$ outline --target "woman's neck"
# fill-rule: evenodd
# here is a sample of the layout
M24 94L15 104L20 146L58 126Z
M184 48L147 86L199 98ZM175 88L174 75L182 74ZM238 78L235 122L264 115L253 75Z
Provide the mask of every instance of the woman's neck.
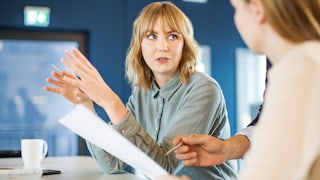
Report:
M156 74L158 75L154 76L154 79L159 89L160 89L167 84L167 82L176 74L166 75L162 75Z
M274 64L282 60L285 55L297 44L292 42L291 42L285 39L277 33L269 33L269 35L266 39L266 48L265 46L266 53L272 64Z

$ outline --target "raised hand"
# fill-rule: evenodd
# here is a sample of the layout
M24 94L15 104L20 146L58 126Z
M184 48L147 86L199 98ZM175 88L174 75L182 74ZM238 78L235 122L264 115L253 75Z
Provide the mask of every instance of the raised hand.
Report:
M79 50L75 49L74 48L72 52L68 51L65 52L68 58L68 60L66 59L62 59L62 63L73 71L80 78L75 78L68 76L64 76L63 79L66 82L73 85L73 86L77 87L87 94L87 96L98 104L98 105L103 106L106 101L110 96L109 97L107 93L113 93L111 89L109 87L105 82L96 69L89 61Z
M90 100L86 94L81 90L77 87L71 84L64 81L63 77L65 76L75 80L77 79L74 75L69 72L65 71L62 71L62 74L55 72L53 72L51 73L54 78L55 76L55 79L49 78L46 79L47 82L55 86L55 87L44 86L44 90L47 90L45 91L56 93L64 97L74 104L82 103Z
M62 89L51 89L52 91L59 90L60 94L64 95L68 99L73 101L71 102L79 102L76 96L70 96L66 91L73 91L78 90L75 94L83 93L87 96L86 98L93 101L104 109L113 123L116 124L120 123L127 113L128 112L125 106L117 94L113 92L111 88L107 85L97 70L81 52L77 49L73 49L72 52L68 51L65 52L68 58L63 58L61 62L70 69L76 74L78 78L76 78L69 73L62 76L58 76L55 72L54 75L59 81L50 80L51 83L59 87L65 87Z

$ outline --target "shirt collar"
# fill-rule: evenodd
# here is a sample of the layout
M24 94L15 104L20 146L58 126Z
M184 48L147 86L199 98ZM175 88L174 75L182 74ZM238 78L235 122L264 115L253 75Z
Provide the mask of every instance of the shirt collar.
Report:
M153 98L156 98L158 95L163 98L167 100L169 100L176 90L182 85L182 81L181 81L179 73L177 72L160 90L153 79L151 87Z

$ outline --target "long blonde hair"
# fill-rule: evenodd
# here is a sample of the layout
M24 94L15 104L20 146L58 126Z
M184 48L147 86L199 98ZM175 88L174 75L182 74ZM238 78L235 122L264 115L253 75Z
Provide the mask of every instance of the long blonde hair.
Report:
M318 0L260 0L265 11L266 15L268 21L275 30L282 36L286 39L293 42L301 42L307 40L320 40L320 1Z
M134 22L132 35L130 44L126 58L126 76L129 82L133 86L146 88L144 89L149 90L151 83L153 79L153 75L151 69L147 65L144 60L142 55L141 44L142 40L147 34L147 32L151 32L154 25L157 19L159 18L168 23L169 27L174 31L178 32L182 35L184 40L184 45L181 60L178 69L182 82L186 83L187 81L194 72L199 56L199 49L198 44L194 38L194 32L193 27L191 22L185 14L177 7L173 3L165 1L167 2L155 2L148 5L143 8L139 15Z

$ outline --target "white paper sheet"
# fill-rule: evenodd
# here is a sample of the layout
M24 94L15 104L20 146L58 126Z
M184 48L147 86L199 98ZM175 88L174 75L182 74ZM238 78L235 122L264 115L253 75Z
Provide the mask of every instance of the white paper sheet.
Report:
M125 162L131 166L145 174L148 178L153 179L158 176L169 174L162 167L133 144L124 137L117 131L91 111L82 105L75 105L77 106L58 121L65 126L78 135L101 148Z
M42 169L14 169L16 168L10 169L5 169L7 168L1 169L0 167L0 180L40 180L42 175Z

